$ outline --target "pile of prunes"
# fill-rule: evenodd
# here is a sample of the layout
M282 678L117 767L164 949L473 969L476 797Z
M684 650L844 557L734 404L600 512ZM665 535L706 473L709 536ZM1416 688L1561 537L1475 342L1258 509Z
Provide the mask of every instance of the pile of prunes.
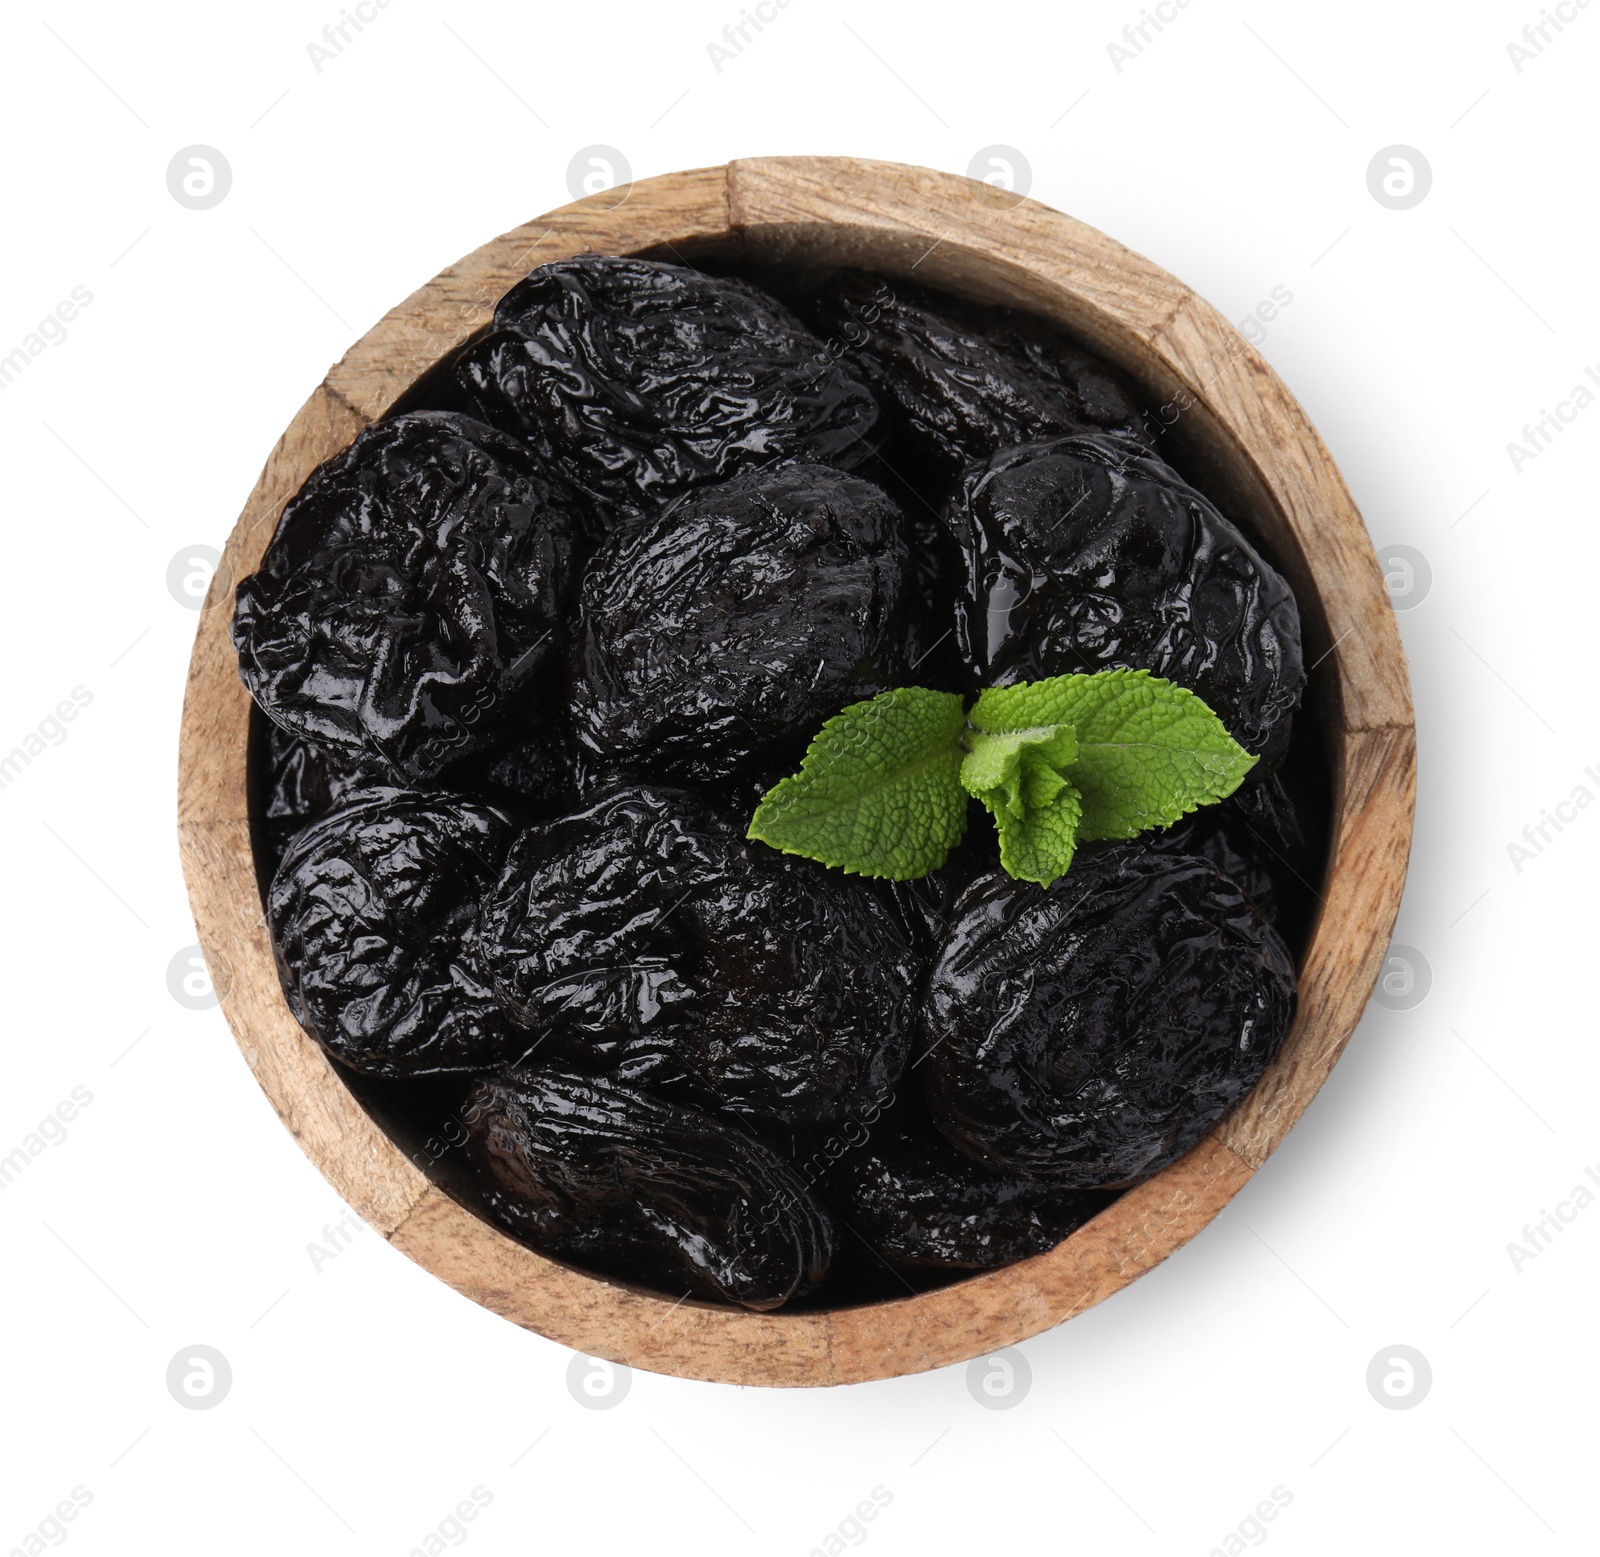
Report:
M653 260L586 255L540 267L505 295L490 325L310 478L287 507L258 571L239 584L232 632L256 716L251 801L267 913L288 1004L381 1124L451 1193L530 1246L575 1266L668 1294L766 1309L890 1298L1041 1253L1197 1143L1252 1086L1285 1037L1322 868L1325 764L1298 706L1306 683L1294 593L1253 542L1163 458L1165 431L1127 379L1045 321L858 272L834 273L785 303L748 280ZM866 880L746 839L752 808L842 707L902 685L958 692L1113 666L1145 669L1199 693L1258 762L1234 797L1132 842L1089 845L1048 889L1003 873L990 828L975 826L944 867L919 881Z

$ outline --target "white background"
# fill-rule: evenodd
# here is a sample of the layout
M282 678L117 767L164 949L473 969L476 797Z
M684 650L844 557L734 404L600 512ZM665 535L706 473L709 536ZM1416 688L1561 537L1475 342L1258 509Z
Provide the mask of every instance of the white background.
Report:
M1537 4L1280 6L1195 0L1119 72L1106 51L1139 3L949 8L796 0L720 72L707 53L741 3L562 7L396 0L319 72L307 53L339 3L13 6L0 26L5 223L0 356L79 285L94 301L0 395L4 498L2 751L81 686L93 701L0 795L7 967L0 1156L80 1085L94 1100L1 1194L0 1552L24 1543L75 1485L93 1498L63 1533L74 1553L396 1553L417 1549L475 1486L493 1499L463 1533L471 1552L811 1552L878 1486L893 1499L858 1535L880 1557L996 1546L1205 1556L1280 1487L1293 1501L1240 1541L1289 1553L1590 1549L1600 1208L1585 1209L1519 1271L1506 1248L1597 1166L1593 919L1600 809L1587 810L1518 871L1506 846L1600 766L1594 707L1597 406L1518 472L1506 447L1598 364L1593 188L1600 9L1584 10L1519 73L1506 52ZM168 994L168 964L193 942L173 836L178 711L196 615L167 590L168 562L196 543L220 547L271 443L330 362L399 298L488 237L568 200L568 162L595 142L621 148L637 177L759 153L852 153L960 171L995 142L1024 152L1036 196L1101 228L1175 272L1238 321L1280 285L1294 294L1262 346L1340 460L1377 543L1415 547L1432 569L1400 615L1417 697L1422 763L1418 832L1399 936L1431 965L1428 997L1410 1010L1371 1009L1331 1081L1284 1146L1207 1232L1130 1290L1024 1347L1033 1387L1004 1412L975 1404L963 1369L827 1392L738 1390L639 1374L614 1410L581 1410L565 1386L571 1355L461 1299L368 1232L317 1271L306 1248L346 1211L268 1108L216 1010L189 1011ZM180 1410L164 1386L169 1358L198 1342L228 1357L234 1384L215 1410ZM213 210L185 210L167 192L168 160L194 142L223 151L234 185ZM1369 1359L1398 1343L1429 1359L1433 1388L1413 1410L1382 1410L1365 1386ZM1421 149L1434 173L1423 203L1393 212L1368 193L1367 163L1393 142Z

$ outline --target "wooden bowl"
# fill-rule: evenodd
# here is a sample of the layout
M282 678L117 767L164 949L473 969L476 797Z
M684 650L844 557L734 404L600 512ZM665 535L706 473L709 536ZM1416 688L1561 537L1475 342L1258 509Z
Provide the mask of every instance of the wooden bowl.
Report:
M396 1247L465 1295L516 1323L584 1353L664 1373L743 1384L815 1386L891 1377L970 1359L1042 1332L1117 1291L1194 1236L1243 1186L1306 1108L1345 1045L1373 988L1401 897L1412 826L1416 747L1406 666L1377 559L1340 474L1303 412L1268 365L1213 308L1164 271L1073 218L977 182L909 166L836 158L770 158L668 175L567 205L485 245L415 292L360 339L314 391L279 440L231 535L197 631L180 734L179 841L198 934L238 1046L285 1124L345 1200ZM851 264L1052 316L1139 381L1173 427L1168 436L1185 471L1260 537L1299 595L1311 684L1305 716L1317 720L1333 771L1331 844L1321 909L1302 958L1298 1013L1286 1045L1248 1098L1185 1158L1129 1192L1051 1252L917 1296L858 1307L766 1314L682 1301L583 1273L513 1242L432 1182L363 1107L286 1007L275 970L252 851L246 776L251 707L228 636L234 581L256 569L284 505L314 468L385 414L417 379L488 321L500 296L533 266L587 251L690 259L715 254L797 269Z

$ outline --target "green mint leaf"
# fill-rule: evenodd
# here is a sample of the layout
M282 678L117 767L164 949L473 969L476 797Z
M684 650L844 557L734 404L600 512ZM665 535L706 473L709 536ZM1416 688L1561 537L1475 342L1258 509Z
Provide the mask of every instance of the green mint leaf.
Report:
M911 686L892 690L850 706L826 722L809 746L798 773L781 781L760 800L746 835L787 853L804 856L850 873L901 880L923 876L942 865L964 833L968 800L959 780L963 754L960 738L966 720L961 697Z
M997 827L1002 867L1013 877L1047 887L1070 868L1079 832L1081 805L1077 790L1046 766L1043 771L1049 773L1058 786L1048 803L1023 807L1019 816L996 808L984 797Z
M1063 773L1055 757L1040 749L1030 747L1024 749L1021 755L1021 797L1025 808L1035 810L1052 805L1064 791L1071 790L1075 798L1078 793ZM1070 762L1076 754L1076 743L1074 739L1071 755L1065 761Z
M1204 701L1190 691L1142 670L1114 670L1091 674L1068 675L982 692L970 715L973 726L997 734L1051 724L1069 724L1077 736L1077 752L1065 775L1081 795L1082 813L1077 835L1080 841L1130 838L1147 829L1167 826L1200 806L1222 800L1232 793L1257 760L1236 743Z
M1076 755L1076 740L1071 726L1049 725L997 733L968 728L962 739L968 753L960 768L960 780L966 791L995 810L990 797L997 796L1008 814L1019 818L1027 806L1048 804L1065 782L1058 774ZM1059 779L1052 790L1048 788L1051 777ZM1025 773L1031 788L1024 794Z
M998 831L1002 866L1014 877L1047 885L1068 868L1074 851L1081 808L1078 795L1061 771L1077 757L1075 730L1068 724L1052 723L1000 731L967 728L962 739L967 751L960 770L961 785L989 809Z

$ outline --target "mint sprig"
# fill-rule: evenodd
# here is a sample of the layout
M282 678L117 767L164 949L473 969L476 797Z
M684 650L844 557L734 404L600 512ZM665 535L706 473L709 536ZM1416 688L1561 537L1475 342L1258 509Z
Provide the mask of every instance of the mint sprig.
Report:
M1059 722L1008 730L982 728L974 716L961 737L968 753L959 772L963 788L987 807L998 830L1002 866L1017 878L1047 883L1068 869L1075 849L1081 809L1079 794L1063 773L1077 756L1077 739L1072 725Z
M1048 885L1068 869L1079 842L1129 838L1231 795L1257 760L1235 742L1202 698L1143 670L1112 670L1050 678L982 692L969 712L955 695L913 687L896 689L848 707L823 725L796 773L767 791L751 820L748 837L851 873L902 880L923 876L942 865L964 834L968 795L982 801L998 828L1002 867L1017 878Z

